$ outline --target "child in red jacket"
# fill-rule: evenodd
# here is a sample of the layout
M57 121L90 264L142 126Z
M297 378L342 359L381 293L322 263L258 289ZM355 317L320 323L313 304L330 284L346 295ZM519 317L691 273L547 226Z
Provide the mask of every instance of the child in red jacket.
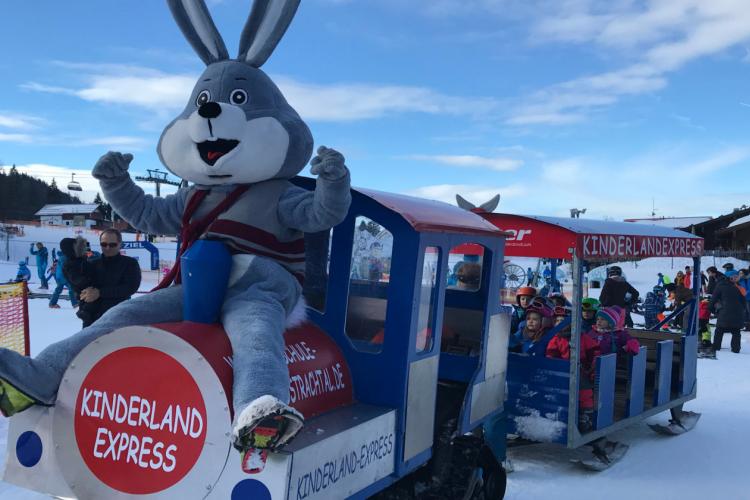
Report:
M579 390L579 430L583 433L590 431L593 427L594 398L593 391L595 371L594 366L594 360L599 354L599 346L591 337L581 334L579 344L580 375ZM570 360L570 349L571 327L567 326L553 337L546 348L546 357ZM565 308L557 306L555 310L555 324L558 325L570 315L570 311Z

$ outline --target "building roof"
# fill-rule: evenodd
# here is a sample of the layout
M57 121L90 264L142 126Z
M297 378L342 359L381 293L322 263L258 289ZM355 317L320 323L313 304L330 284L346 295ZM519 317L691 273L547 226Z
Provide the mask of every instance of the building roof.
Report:
M637 218L625 219L624 222L645 224L676 229L681 228L686 228L692 225L701 223L713 219L709 216L696 216L692 217L670 217L648 218Z
M92 213L98 209L98 204L47 204L34 214L38 216L58 216L72 214L82 214L86 215Z
M742 225L746 223L750 222L750 215L748 215L737 219L728 225L727 228L731 228L733 227Z

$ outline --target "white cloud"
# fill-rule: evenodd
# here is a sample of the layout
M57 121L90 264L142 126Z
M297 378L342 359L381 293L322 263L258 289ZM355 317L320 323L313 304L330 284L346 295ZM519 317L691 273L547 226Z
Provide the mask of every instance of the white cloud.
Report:
M0 142L12 142L29 143L33 140L32 136L27 134L9 133L4 133L0 132Z
M129 148L132 150L140 150L147 146L152 144L152 142L141 137L125 136L110 136L106 137L98 137L75 139L65 141L65 144L69 146L103 146L111 148Z
M44 120L38 117L10 112L0 111L0 128L25 131L37 129L42 124Z
M492 158L473 155L422 155L416 154L405 157L408 159L433 162L451 166L466 168L481 168L496 171L508 171L515 170L523 164L523 161L516 159L504 157L498 157Z
M274 75L273 78L291 104L305 120L343 122L376 118L399 113L415 113L461 115L476 115L488 113L497 107L497 101L487 98L470 99L446 95L424 87L373 84L367 83L342 83L326 85L306 83L281 75ZM76 73L87 83L81 89L47 85L39 82L27 82L21 87L30 91L71 95L90 102L135 106L158 112L176 113L184 107L196 81L198 75L170 74L148 68L133 66L124 67L108 64L97 65L82 63L67 63L58 61L54 64Z
M652 153L623 159L615 162L583 157L567 158L543 163L538 176L525 180L529 186L545 186L547 195L536 198L533 209L509 201L508 208L524 213L533 212L567 216L570 208L588 208L586 217L595 218L611 217L617 219L646 216L650 213L654 198L659 209L658 215L669 216L692 215L717 215L737 205L742 195L725 192L731 184L715 181L724 170L750 161L750 147L728 146L697 158L691 148L676 146L671 148L664 148ZM747 202L747 194L744 194L743 204Z
M284 76L275 76L274 79L290 103L305 120L342 122L376 118L399 113L415 113L461 115L475 115L487 113L497 106L497 101L487 98L470 99L445 95L423 87L368 84L363 83L323 85L302 83Z
M513 125L546 124L555 125L579 122L591 112L616 103L624 97L655 92L666 86L668 75L697 59L716 54L750 40L750 10L745 0L680 0L635 2L627 0L613 1L579 0L551 2L540 1L534 3L549 7L538 11L547 13L535 19L530 39L535 43L550 42L565 42L591 45L602 50L610 61L622 56L631 61L618 69L571 80L547 87L528 96L523 103L511 112L507 123Z

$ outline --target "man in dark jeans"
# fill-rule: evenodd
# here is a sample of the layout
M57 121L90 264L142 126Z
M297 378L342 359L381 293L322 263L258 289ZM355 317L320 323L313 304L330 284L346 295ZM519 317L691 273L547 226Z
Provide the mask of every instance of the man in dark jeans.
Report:
M95 320L102 316L105 312L121 302L128 299L138 290L141 280L141 272L137 259L119 254L122 243L122 235L118 230L110 228L103 231L100 235L100 242L102 250L102 256L94 261L95 267L95 285L84 289L80 294L80 300L87 302L99 302Z
M625 322L625 326L629 327L633 327L633 322L630 312L632 305L637 303L639 292L626 281L622 274L622 269L618 266L612 266L607 269L607 278L602 289L599 299L601 307L618 306L626 310Z
M720 350L724 333L732 333L731 346L732 353L740 353L741 335L740 331L743 325L745 306L745 299L737 283L739 276L738 271L730 270L725 273L726 278L717 283L709 305L710 310L718 316L714 335L713 348L715 352Z

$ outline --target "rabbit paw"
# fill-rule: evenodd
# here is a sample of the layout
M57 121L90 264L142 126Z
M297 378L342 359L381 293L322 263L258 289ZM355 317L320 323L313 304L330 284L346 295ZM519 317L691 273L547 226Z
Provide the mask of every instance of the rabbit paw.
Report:
M105 179L112 179L128 175L127 171L130 163L133 159L133 155L128 153L124 154L110 151L101 157L93 168L92 173L93 177L100 180Z
M338 180L346 176L348 172L345 162L344 156L336 150L328 148L324 146L320 146L317 151L317 155L311 160L311 174L317 175L326 180Z

